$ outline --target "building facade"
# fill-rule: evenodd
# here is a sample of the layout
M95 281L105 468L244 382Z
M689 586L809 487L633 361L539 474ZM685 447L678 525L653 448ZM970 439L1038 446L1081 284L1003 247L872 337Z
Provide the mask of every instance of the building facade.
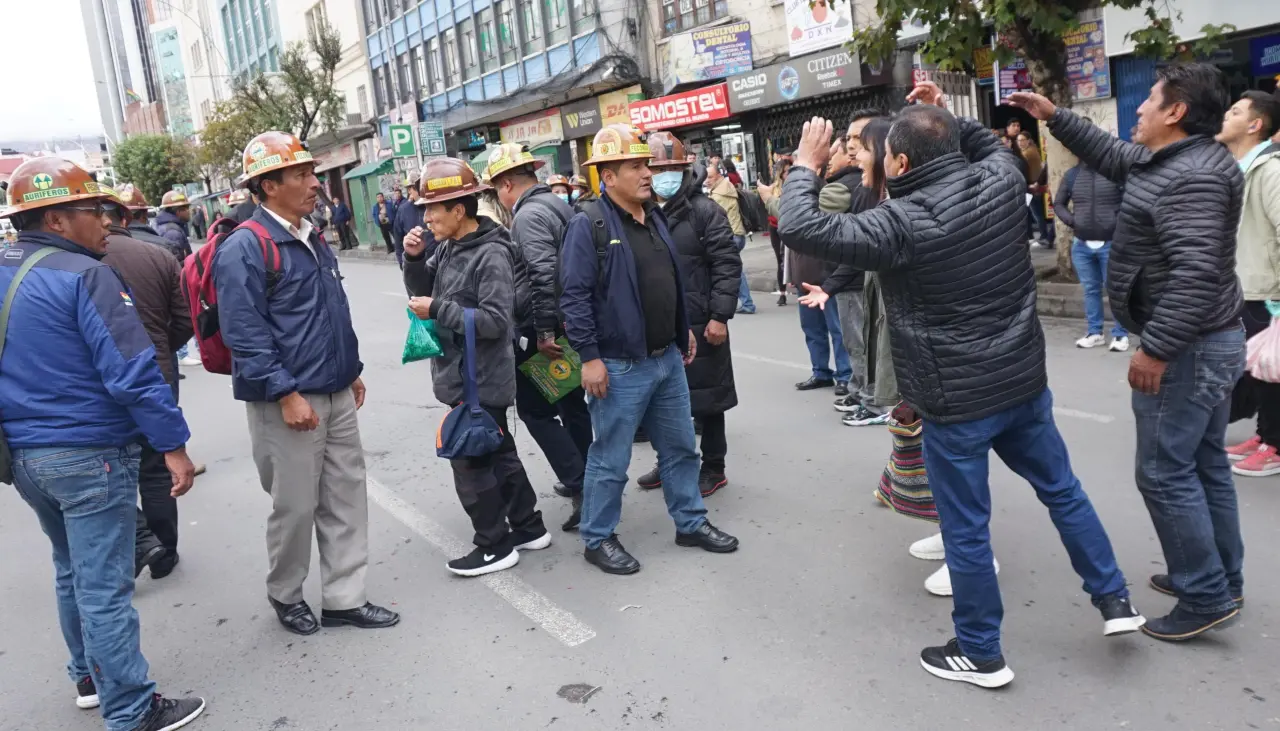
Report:
M81 8L102 123L109 140L116 144L127 134L145 129L133 127L139 120L148 123L165 118L150 27L154 19L152 5L146 0L81 0Z
M218 0L183 0L173 18L181 39L182 61L185 69L188 101L193 129L197 134L208 122L218 105L230 97L229 71L223 33L215 20L217 11L213 4Z
M182 40L177 26L171 19L153 25L151 30L161 85L161 91L167 112L167 131L172 136L185 139L193 136L195 129L193 123L188 87L188 79L183 57Z
M222 29L226 63L230 74L234 78L251 76L259 72L273 72L279 70L279 59L282 48L278 31L279 23L274 0L217 0L217 15Z

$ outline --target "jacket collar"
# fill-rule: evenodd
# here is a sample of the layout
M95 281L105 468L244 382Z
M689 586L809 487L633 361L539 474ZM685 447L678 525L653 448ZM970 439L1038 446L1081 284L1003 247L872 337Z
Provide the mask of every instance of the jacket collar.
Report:
M26 244L39 247L50 246L72 253L88 256L100 261L106 254L92 251L55 234L39 231L22 231L18 233L17 246Z
M836 183L843 184L851 190L856 190L862 186L862 179L863 171L855 165L849 165L826 178L826 183Z
M186 229L187 224L170 211L166 210L162 210L157 214L156 219L157 225L164 223L167 224L169 223L174 224Z
M887 181L887 189L891 197L896 198L904 197L915 191L932 185L959 171L964 170L969 164L962 152L953 152L942 156Z
M250 218L265 227L273 240L278 244L289 242L301 242L283 226L277 221L275 217L262 206L258 206ZM316 239L316 232L312 229L311 239Z
M158 232L151 227L145 224L130 222L127 227L130 231L135 230L158 236Z
M1280 156L1280 145L1272 143L1269 140L1255 147L1246 157L1241 160L1243 173L1247 173L1274 157Z
M1209 145L1216 145L1221 144L1211 137L1197 134L1192 135L1164 147L1151 155L1150 162L1155 163L1189 150Z
M551 194L550 188L546 185L542 183L537 183L524 192L518 199L512 209L511 214L514 216L517 211L523 206L526 201L533 197L544 193Z
M477 217L478 226L475 231L459 239L450 239L441 243L447 243L450 249L459 251L477 247L485 243L492 242L504 243L508 240L505 227L501 226L488 217L481 215Z

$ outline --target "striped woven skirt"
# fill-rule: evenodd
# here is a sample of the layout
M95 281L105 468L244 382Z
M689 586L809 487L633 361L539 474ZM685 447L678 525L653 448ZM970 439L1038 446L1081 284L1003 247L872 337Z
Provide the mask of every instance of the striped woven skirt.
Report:
M901 424L891 421L888 426L893 440L893 449L889 461L882 474L877 492L877 498L886 506L900 514L936 523L939 518L925 470L923 455L922 421L917 419L912 424Z

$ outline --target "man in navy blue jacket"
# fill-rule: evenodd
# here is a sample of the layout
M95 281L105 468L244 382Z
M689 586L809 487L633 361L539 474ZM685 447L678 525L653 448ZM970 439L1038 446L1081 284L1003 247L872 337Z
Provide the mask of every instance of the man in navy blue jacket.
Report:
M64 640L71 654L67 671L77 686L79 708L100 708L107 728L152 731L184 725L202 712L205 702L198 698L174 700L157 696L140 648L139 618L131 603L134 586L134 527L142 440L161 453L172 476L172 496L183 496L193 484L194 468L184 449L190 432L157 363L155 349L144 328L128 289L104 261L109 222L103 204L120 202L78 165L44 156L20 165L10 180L10 205L3 213L21 233L0 261L0 291L8 291L21 271L27 271L14 296L1 337L6 345L0 365L0 410L4 438L13 456L4 474L35 513L52 544L58 613Z
M417 227L421 227L424 222L423 208L416 204L419 198L418 187L418 178L414 176L406 180L407 200L399 201L396 205L392 230L393 243L398 264L404 269L404 238L405 234Z
M312 157L297 138L282 132L265 132L252 140L244 152L244 181L262 204L249 220L265 229L280 250L281 271L268 275L261 246L253 231L244 226L231 233L214 254L213 266L222 339L233 354L233 396L247 403L249 431L261 483L274 502L267 530L269 562L267 596L284 628L306 636L323 626L390 627L399 621L398 614L366 602L365 577L368 561L366 475L357 415L365 397L358 346L335 255L314 231L309 220L319 189ZM303 598L303 585L310 569L312 530L318 535L323 603L320 624Z
M586 545L585 558L607 573L630 574L640 570L640 563L625 550L614 532L621 518L621 503L636 428L644 426L656 451L668 510L676 524L676 544L724 554L738 549L738 539L715 528L708 520L698 484L700 461L696 448L685 367L693 361L697 342L689 327L675 246L661 209L652 202L649 146L636 129L616 123L596 133L592 158L584 164L597 166L607 191L571 220L563 242L560 303L568 340L583 360L582 384L587 393L595 438L589 450L584 483L580 533Z

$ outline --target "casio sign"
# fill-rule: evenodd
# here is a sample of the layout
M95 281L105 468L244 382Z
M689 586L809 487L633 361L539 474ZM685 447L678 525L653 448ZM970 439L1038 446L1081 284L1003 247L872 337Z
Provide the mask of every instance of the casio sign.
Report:
M767 82L767 74L760 73L738 79L732 80L732 91L737 92L749 90L764 87Z

